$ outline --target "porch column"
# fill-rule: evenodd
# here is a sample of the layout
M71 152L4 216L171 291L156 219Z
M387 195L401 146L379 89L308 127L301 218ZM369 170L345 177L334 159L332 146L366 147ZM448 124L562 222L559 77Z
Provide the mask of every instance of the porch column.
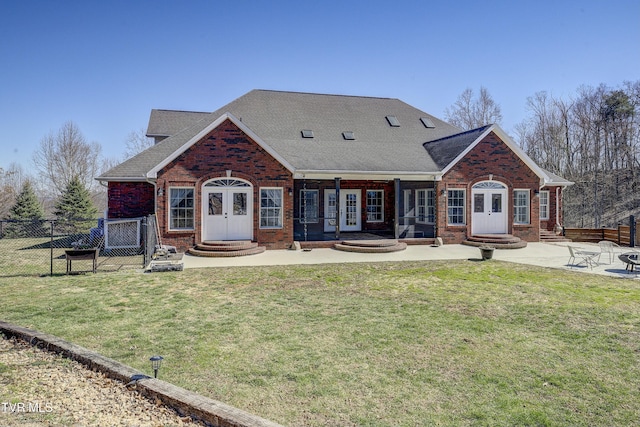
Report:
M394 198L394 239L398 239L400 234L399 231L400 204L400 179L395 177L394 182L394 189L395 193Z
M341 207L340 200L340 183L341 177L334 177L335 184L336 204L336 218L335 235L335 239L338 240L340 239L340 222L341 218L340 205Z

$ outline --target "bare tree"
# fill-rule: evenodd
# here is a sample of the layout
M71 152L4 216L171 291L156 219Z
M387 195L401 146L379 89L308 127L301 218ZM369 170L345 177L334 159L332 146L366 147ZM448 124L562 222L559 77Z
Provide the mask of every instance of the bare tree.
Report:
M533 115L522 124L516 126L520 144L530 157L535 158L539 165L557 173L566 174L566 169L572 167L572 161L575 156L568 133L569 129L568 120L572 107L572 103L555 99L547 93L542 91L527 99L527 108Z
M96 142L88 143L80 130L73 122L69 120L56 133L52 132L41 140L40 145L33 156L34 163L46 188L53 190L56 196L62 193L74 177L78 177L84 186L92 191L97 190L98 186L94 178L99 171L101 148Z
M622 88L615 89L602 85L595 87L580 87L575 98L570 101L556 99L541 91L528 99L529 118L516 127L519 144L539 165L574 182L564 194L565 224L570 226L589 227L613 226L627 218L631 214L640 215L640 177L638 171L640 159L640 81L634 83L626 82Z
M131 131L128 135L126 142L125 158L130 158L152 146L154 144L154 140L146 136L146 133L144 129L140 129L137 131Z
M444 114L445 118L448 122L461 128L467 130L474 128L478 126L473 126L474 121L472 120L473 114L473 90L470 88L466 88L459 96L454 105L445 109Z
M452 106L445 109L444 115L446 120L452 124L466 130L477 128L489 124L500 124L502 120L501 108L493 99L485 87L481 87L478 98L474 98L474 94L473 89L469 88L465 89Z

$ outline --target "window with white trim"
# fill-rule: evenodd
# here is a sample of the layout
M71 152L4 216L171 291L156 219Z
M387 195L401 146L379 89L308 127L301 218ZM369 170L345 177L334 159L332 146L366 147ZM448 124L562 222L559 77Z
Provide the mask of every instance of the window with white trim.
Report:
M549 196L550 194L548 190L544 190L539 192L539 198L540 216L540 220L548 220L549 218Z
M282 228L283 224L283 188L260 188L260 229L278 228Z
M366 190L366 202L367 222L384 222L384 194L383 190Z
M427 199L426 192L428 190L422 189L418 189L420 190L416 190L416 223L426 223L426 197Z
M299 221L301 223L317 223L319 220L319 190L300 190L299 207L300 216Z
M426 221L429 225L435 223L435 191L436 190L432 189L427 190L426 205Z
M447 191L447 220L449 225L463 225L466 223L465 218L465 195L466 191L463 189L451 189Z
M194 230L194 188L174 187L169 188L169 201L170 205L169 214L169 226L170 230Z
M530 190L514 190L514 224L521 224L521 225L530 223L530 196Z
M435 191L432 189L421 189L416 191L416 201L417 223L423 223L433 224L435 221Z

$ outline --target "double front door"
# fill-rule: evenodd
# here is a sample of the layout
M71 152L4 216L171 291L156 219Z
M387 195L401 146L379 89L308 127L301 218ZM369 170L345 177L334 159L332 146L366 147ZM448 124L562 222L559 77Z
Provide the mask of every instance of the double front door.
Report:
M336 230L336 225L339 224L341 231L361 231L361 190L347 189L340 189L340 199L339 204L337 199L335 190L325 190L324 232L331 232Z
M502 234L507 233L508 225L507 208L508 202L506 186L496 181L486 181L474 185L472 189L472 234Z
M253 215L252 210L253 202L252 197L253 193L251 187L210 187L205 186L202 191L203 213L203 228L202 237L203 241L222 240L251 240L253 236Z

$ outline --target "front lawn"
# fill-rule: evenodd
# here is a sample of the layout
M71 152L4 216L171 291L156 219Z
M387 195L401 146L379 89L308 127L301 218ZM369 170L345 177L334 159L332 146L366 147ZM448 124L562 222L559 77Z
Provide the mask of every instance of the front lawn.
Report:
M160 353L165 359L159 378L280 423L289 426L544 425L634 425L640 418L640 282L498 262L422 262L204 269L150 275L131 271L91 275L33 278L24 277L0 278L0 319L55 335L149 373L149 356Z

